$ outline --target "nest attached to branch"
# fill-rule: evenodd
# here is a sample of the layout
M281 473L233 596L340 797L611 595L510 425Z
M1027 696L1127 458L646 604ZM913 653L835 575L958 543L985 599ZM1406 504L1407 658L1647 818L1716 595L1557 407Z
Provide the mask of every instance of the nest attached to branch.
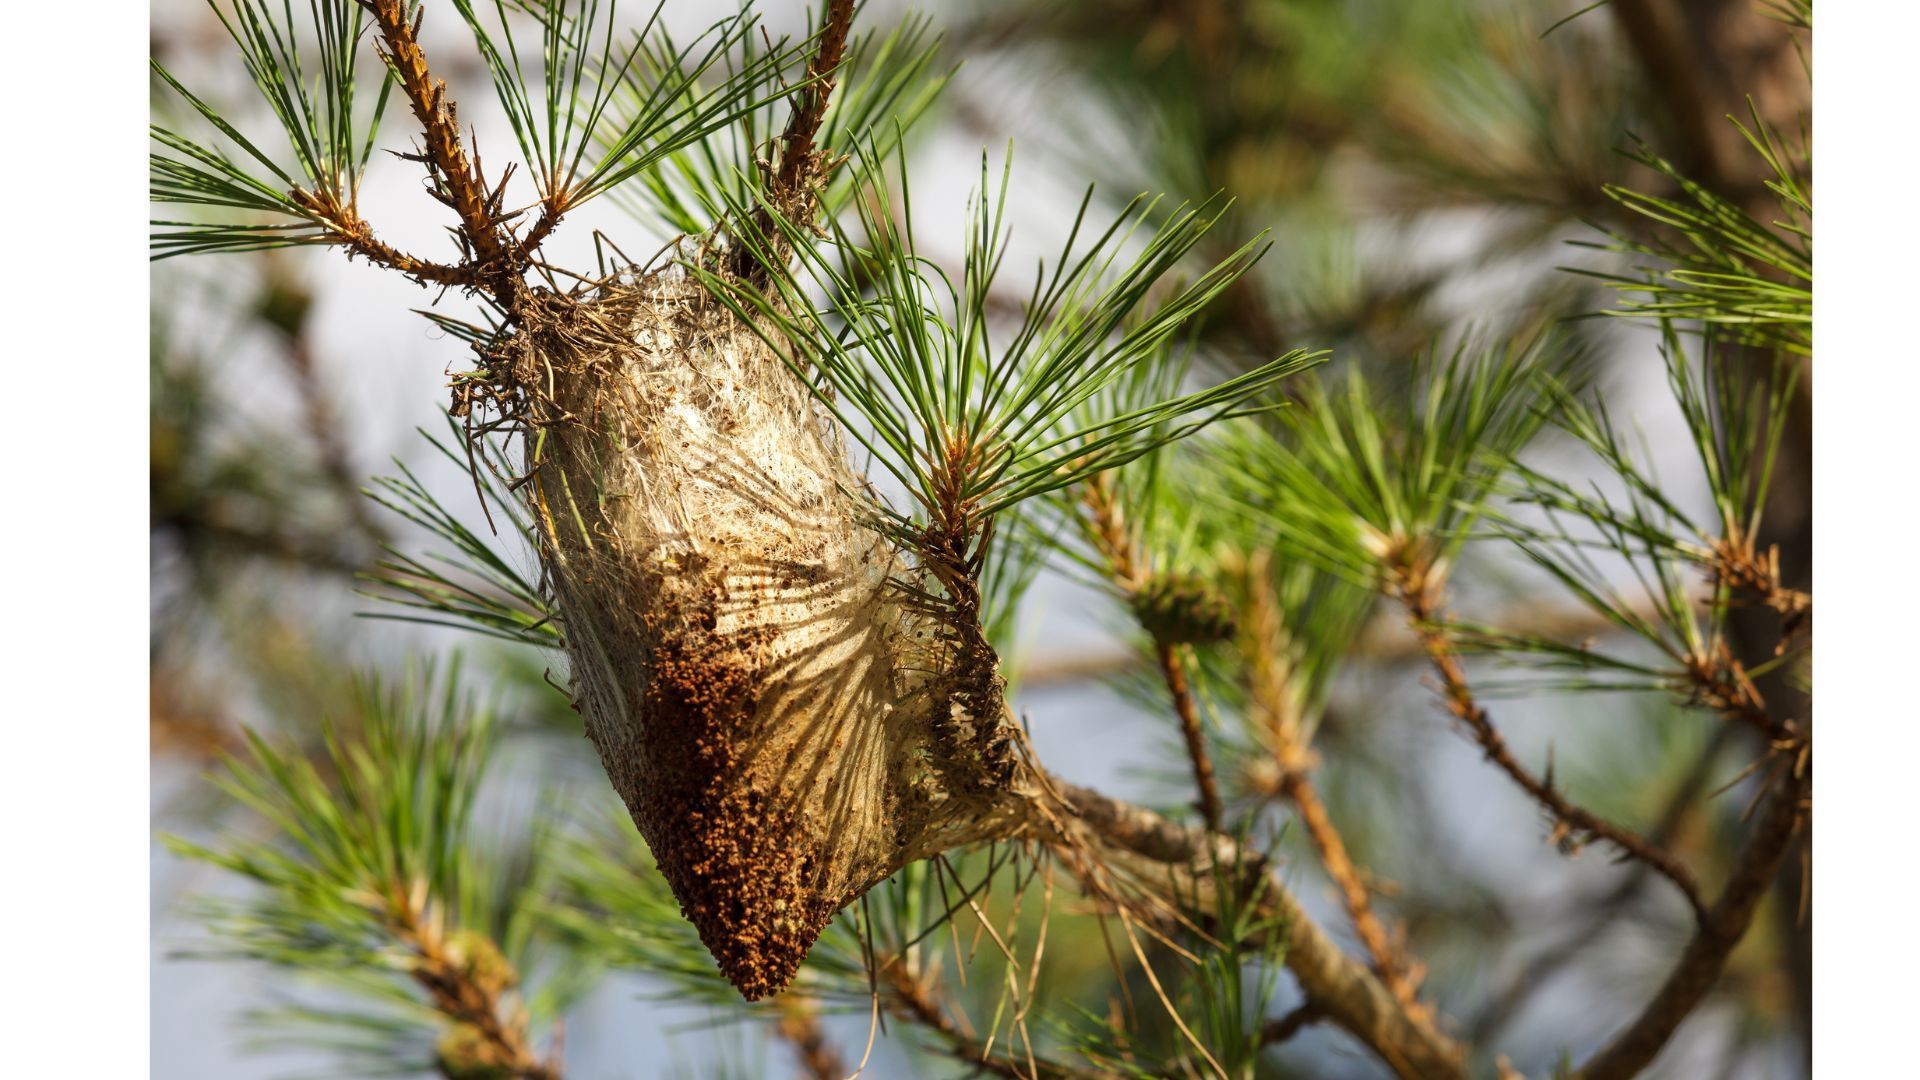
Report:
M526 441L527 493L572 664L572 694L604 766L682 906L724 974L751 1001L782 989L836 911L903 866L959 844L1020 834L1032 781L1011 751L995 658L977 633L958 633L894 586L921 573L871 521L834 421L758 334L682 272L672 269L604 285L582 297L552 297L489 357L490 403L510 402Z

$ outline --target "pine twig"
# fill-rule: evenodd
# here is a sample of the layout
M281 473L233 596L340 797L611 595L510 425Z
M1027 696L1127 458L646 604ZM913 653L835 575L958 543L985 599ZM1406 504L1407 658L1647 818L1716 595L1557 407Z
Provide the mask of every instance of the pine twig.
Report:
M1519 1013L1531 997L1549 982L1559 970L1604 937L1604 930L1623 916L1653 870L1647 863L1636 862L1631 872L1607 892L1586 904L1590 914L1558 943L1533 958L1497 992L1467 1029L1470 1040L1480 1044L1498 1033L1502 1021ZM1722 725L1694 761L1684 778L1674 787L1648 839L1664 846L1681 827L1688 811L1708 787L1713 765L1727 748L1735 729Z
M558 1062L540 1060L527 1042L524 1013L507 1011L500 994L517 982L517 975L488 938L479 940L475 956L459 956L437 921L427 916L407 890L396 886L389 913L392 932L398 940L415 954L412 977L428 993L434 1008L477 1039L469 1051L478 1060L458 1063L491 1069L490 1076L503 1072L516 1080L562 1080L563 1072ZM450 1062L442 1062L443 1074L468 1074Z
M1625 1080L1640 1073L1661 1051L1683 1020L1695 1010L1717 981L1735 947L1742 941L1762 900L1773 885L1784 854L1803 819L1811 781L1811 759L1803 758L1781 763L1766 807L1740 854L1730 878L1661 988L1633 1022L1577 1072L1579 1080Z
M448 284L483 284L509 303L517 294L518 249L508 247L498 226L497 197L489 192L476 164L470 162L463 146L455 103L448 97L446 83L432 75L417 39L419 18L408 22L406 0L358 0L374 19L383 45L382 52L421 127L427 160L440 179L440 197L459 217L463 237L471 249L476 262L455 268L464 280Z
M1153 648L1156 664L1170 695L1191 766L1198 795L1198 806L1209 831L1221 831L1224 813L1216 777L1182 659L1174 645L1153 632ZM1148 571L1137 551L1134 537L1126 524L1109 474L1102 472L1086 480L1083 499L1091 518L1095 545L1106 562L1111 581L1130 598L1145 584Z
M1206 746L1196 707L1181 658L1174 646L1156 638L1154 648L1156 660L1173 702L1198 794L1198 805L1208 829L1217 832L1222 829L1224 812L1213 765Z
M1292 804L1330 879L1335 883L1350 921L1373 962L1373 969L1397 1000L1413 1012L1430 1017L1430 1009L1417 1000L1419 977L1374 910L1364 874L1354 863L1311 778L1312 754L1292 705L1281 659L1285 632L1272 599L1267 560L1258 556L1248 568L1250 583L1246 633L1246 655L1254 707L1265 719L1270 752L1278 771L1275 794Z
M793 109L781 138L780 158L768 192L778 206L801 205L810 199L814 183L826 169L814 146L835 86L834 73L844 59L855 5L853 0L830 0L818 50L808 65L806 82L796 91Z
M812 224L817 210L816 189L834 164L814 148L835 85L834 72L843 61L854 10L853 0L830 0L815 55L809 60L806 80L794 90L788 122L778 139L778 161L764 166L767 203L794 222ZM754 244L740 244L731 260L730 272L744 279L768 273L771 268L760 263L782 261L788 253L783 241L775 240L756 256ZM763 205L752 213L752 228L762 236L778 237L769 208Z
M478 283L471 268L422 259L397 249L376 237L370 224L359 215L357 208L344 204L330 192L315 193L296 188L288 196L316 218L326 230L326 241L379 266L390 268L423 285L469 288Z
M1515 758L1486 710L1479 705L1459 660L1453 641L1440 621L1444 584L1432 577L1432 568L1417 558L1394 562L1390 583L1441 684L1447 707L1489 759L1555 819L1557 837L1585 835L1604 839L1627 855L1650 865L1678 888L1694 911L1696 919L1704 924L1708 910L1691 872L1671 854L1630 830L1607 820L1564 797L1550 781L1537 776Z

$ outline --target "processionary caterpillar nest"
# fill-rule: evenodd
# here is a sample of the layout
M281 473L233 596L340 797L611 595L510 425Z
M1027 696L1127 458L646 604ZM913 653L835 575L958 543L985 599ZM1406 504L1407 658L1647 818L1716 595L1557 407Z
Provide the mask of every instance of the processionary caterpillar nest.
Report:
M761 337L695 280L673 269L606 286L582 298L546 297L545 312L495 351L492 376L517 384L524 406L530 497L572 665L572 692L603 764L684 910L725 975L750 1000L784 987L835 912L904 865L962 843L1014 833L1022 812L1016 765L999 710L1000 686L992 656L903 598L891 579L916 572L890 539L872 527L834 420Z

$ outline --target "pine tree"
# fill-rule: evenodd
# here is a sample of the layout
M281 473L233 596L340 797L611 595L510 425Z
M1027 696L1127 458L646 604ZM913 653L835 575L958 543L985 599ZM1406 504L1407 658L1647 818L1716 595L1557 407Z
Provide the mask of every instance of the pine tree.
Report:
M156 517L210 596L243 558L353 572L390 618L468 628L502 649L499 665L419 664L277 703L279 734L176 724L221 758L220 791L265 829L177 850L253 882L244 899L207 907L216 955L278 965L332 985L328 1003L254 1017L259 1032L332 1048L345 1075L560 1078L564 1016L606 971L640 970L723 1015L765 1022L811 1076L847 1076L866 1058L823 1032L823 1014L869 1015L965 1073L1023 1076L1270 1076L1304 1028L1330 1030L1395 1076L1641 1075L1720 983L1764 905L1799 905L1791 858L1811 808L1811 594L1781 554L1775 518L1811 388L1811 193L1806 145L1758 100L1711 145L1622 142L1617 74L1558 101L1609 60L1592 15L1535 28L1500 10L1413 4L1390 33L1342 5L1197 5L1175 17L1106 4L990 9L946 43L920 18L871 28L850 0L827 0L806 32L782 37L745 9L688 40L669 32L663 4L630 23L612 0L315 0L212 3L268 120L264 134L155 60L154 257L333 248L430 289L430 323L462 346L437 447L469 485L433 491L405 467L309 523L284 493L356 486L323 398L306 397L312 453L289 461L219 450L203 385L156 335ZM1621 863L1587 938L1643 891L1676 932L1644 1001L1598 1040L1516 1030L1526 996L1576 949L1550 948L1510 981L1470 956L1480 882L1430 861L1395 789L1426 766L1367 742L1341 686L1379 683L1394 651L1422 666L1446 723L1535 813L1542 842ZM1075 202L1060 245L1029 278L1007 264L1022 172L988 157L961 212L914 203L912 140L953 78L950 48L1052 50L1137 124L1137 153ZM1136 646L1109 681L1164 720L1181 753L1166 805L1135 804L1066 780L1038 755L1011 697L1023 596L1044 567L1091 585ZM1431 204L1525 210L1481 235L1470 264L1531 255L1582 216L1604 226L1576 273L1531 270L1518 299L1469 326L1436 297L1468 269L1355 270L1359 222L1299 140L1338 130ZM1612 331L1572 317L1601 311L1653 338L1692 456L1686 482L1660 476L1605 390ZM586 733L605 776L491 821L489 774L576 754L577 738L506 751L499 702L532 702L536 731ZM400 251L362 213L361 182L372 168L419 168L452 242L447 252ZM1608 711L1626 734L1571 766L1508 740L1507 718L1556 696ZM595 266L555 266L545 245L600 195L675 239L641 262L605 237ZM426 16L462 22L507 130L468 127L420 30ZM300 365L305 290L277 276L250 312ZM1390 61L1421 62L1444 94L1360 116ZM1672 10L1624 1L1616 16L1643 53ZM1767 27L1787 45L1811 31L1811 5L1790 4ZM1536 602L1505 613L1479 601L1518 580ZM1331 925L1301 891L1316 880L1338 900Z

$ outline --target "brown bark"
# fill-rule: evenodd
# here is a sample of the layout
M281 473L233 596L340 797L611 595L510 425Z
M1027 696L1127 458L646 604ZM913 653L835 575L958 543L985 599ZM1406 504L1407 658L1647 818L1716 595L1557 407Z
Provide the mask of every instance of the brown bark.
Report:
M1660 990L1633 1022L1579 1071L1580 1080L1626 1080L1650 1065L1680 1026L1712 989L1734 948L1742 941L1762 900L1770 890L1800 824L1809 787L1810 764L1801 768L1790 765L1775 786L1761 817L1742 850L1732 876Z
M1087 826L1104 840L1144 858L1206 875L1212 867L1237 866L1261 884L1261 898L1286 929L1285 966L1294 974L1306 996L1326 1018L1361 1041L1404 1080L1465 1080L1465 1051L1423 1017L1407 1009L1365 965L1346 955L1311 919L1260 856L1244 850L1226 836L1183 827L1148 810L1110 798L1095 791L1052 778L1051 783Z

